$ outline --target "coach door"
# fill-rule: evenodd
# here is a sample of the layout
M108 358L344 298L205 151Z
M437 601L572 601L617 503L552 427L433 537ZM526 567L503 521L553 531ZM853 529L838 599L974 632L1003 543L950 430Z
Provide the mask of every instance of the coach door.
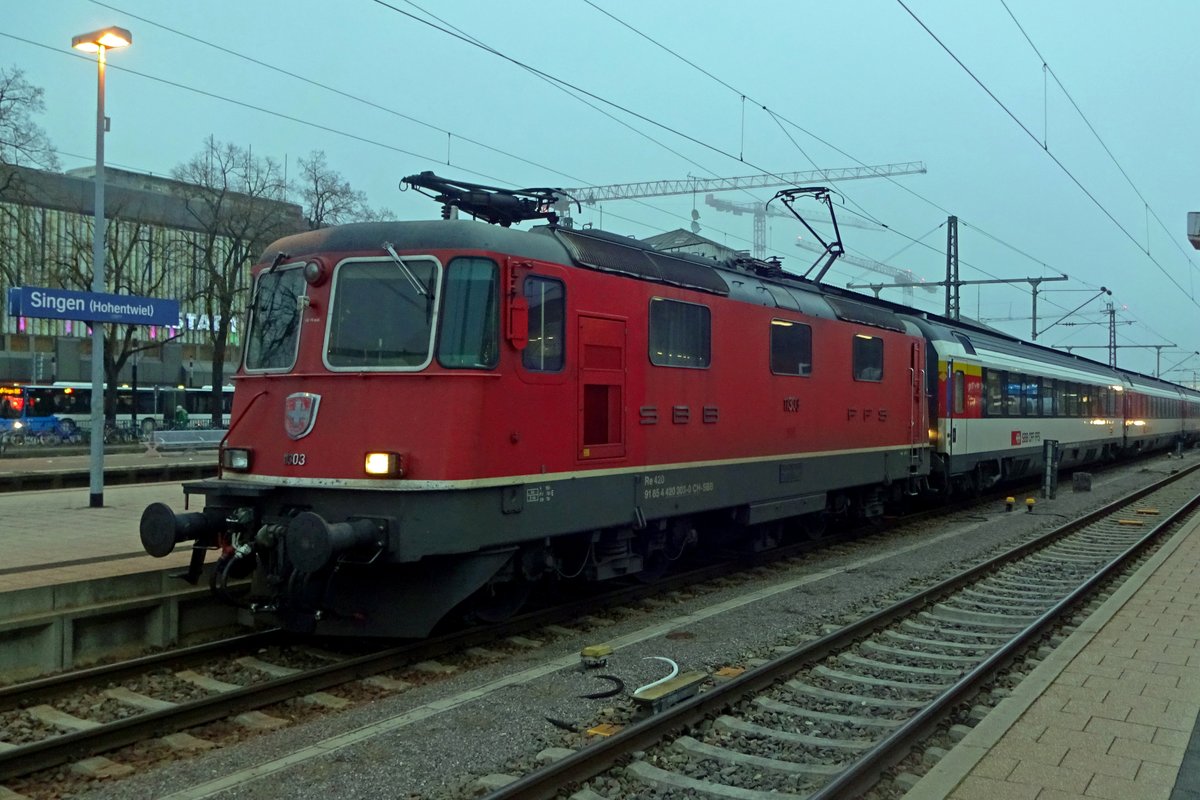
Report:
M579 424L578 428L579 458L587 460L625 456L624 424L625 354L625 320L579 314Z

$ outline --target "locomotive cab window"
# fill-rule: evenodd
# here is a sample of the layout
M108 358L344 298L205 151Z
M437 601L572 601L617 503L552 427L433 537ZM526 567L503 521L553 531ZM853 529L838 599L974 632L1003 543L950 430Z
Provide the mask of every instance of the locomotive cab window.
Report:
M804 376L812 375L812 340L811 327L805 324L779 319L773 319L770 327L771 370L773 374Z
M438 350L438 362L448 368L488 369L496 366L499 353L499 312L498 267L492 260L481 258L456 258L447 265Z
M249 328L245 349L245 366L248 371L285 371L291 369L296 360L302 311L302 301L306 288L301 265L262 271L258 276L249 311Z
M328 324L326 364L331 369L369 370L412 370L428 365L437 309L438 263L429 258L404 258L400 264L392 259L342 262L336 270Z
M855 334L853 341L853 376L855 380L877 382L882 380L883 372L883 340L878 337L869 336L864 334Z
M553 372L561 371L564 365L565 323L564 285L561 281L537 276L528 276L523 283L523 293L528 306L528 342L522 353L522 366L529 371Z
M658 366L697 368L706 368L710 365L711 343L710 310L705 306L653 297L650 304L649 325L649 355L651 363Z

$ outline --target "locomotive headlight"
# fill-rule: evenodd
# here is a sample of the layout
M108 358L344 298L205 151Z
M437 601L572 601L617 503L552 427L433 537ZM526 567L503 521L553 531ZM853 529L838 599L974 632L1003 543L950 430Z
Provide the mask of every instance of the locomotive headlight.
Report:
M312 286L318 286L324 282L327 272L322 262L315 260L305 263L303 270L303 275L306 282Z
M251 461L251 450L243 448L225 448L221 453L221 463L224 468L236 471L245 471L249 470Z
M368 452L365 457L364 466L365 472L369 475L384 477L402 477L404 464L402 456L394 452Z

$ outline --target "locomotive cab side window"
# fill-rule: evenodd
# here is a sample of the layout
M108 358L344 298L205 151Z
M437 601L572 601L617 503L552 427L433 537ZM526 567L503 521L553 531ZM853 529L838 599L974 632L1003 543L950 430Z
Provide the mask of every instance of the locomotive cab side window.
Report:
M245 348L245 366L248 371L285 371L291 369L296 361L302 312L301 298L305 295L306 286L301 265L297 265L262 271L258 276L249 311L249 328Z
M565 312L564 287L562 281L538 276L528 276L523 283L523 293L528 306L528 342L522 353L522 365L527 371L556 372L563 370L565 346Z
M770 364L772 373L783 375L810 376L812 371L812 333L809 325L781 319L772 319L770 331Z
M453 259L447 266L438 351L438 362L448 368L488 369L496 366L499 354L499 311L498 266L491 259L467 257Z
M694 368L706 368L710 365L711 351L711 329L710 310L707 306L653 297L650 303L649 326L649 356L652 364L659 366Z
M402 266L391 260L347 261L337 266L328 323L326 365L332 369L369 370L420 370L430 362L431 343L438 310L437 301L438 263L430 258L404 258Z
M862 381L878 382L882 380L884 355L882 339L864 334L855 334L853 341L852 360L853 376L855 380Z

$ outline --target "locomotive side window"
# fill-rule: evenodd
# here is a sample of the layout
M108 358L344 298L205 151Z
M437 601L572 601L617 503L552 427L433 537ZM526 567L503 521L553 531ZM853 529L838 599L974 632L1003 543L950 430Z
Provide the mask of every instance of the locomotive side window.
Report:
M245 351L245 365L248 370L288 370L294 365L296 358L302 309L299 298L305 294L306 286L301 268L297 266L265 271L259 274L250 312L250 322Z
M963 370L955 370L953 374L953 413L962 415L965 411L965 374Z
M771 370L773 374L804 376L812 375L812 341L811 326L780 319L772 319L770 336L771 358Z
M662 366L698 368L706 368L710 365L711 337L710 310L705 306L653 297L650 304L649 327L649 356L652 364Z
M522 363L525 369L534 371L557 372L563 368L565 332L564 321L564 289L562 281L530 275L524 281L523 292L528 305L528 344L522 352Z
M499 350L499 311L498 266L488 258L455 258L447 266L437 359L441 365L450 368L491 368L497 365Z
M391 260L344 262L337 269L329 321L326 362L330 368L368 369L420 369L429 362L431 342L437 308L435 293L437 262L427 259L404 259L402 267Z
M863 334L855 334L853 341L852 366L854 379L860 381L868 381L877 382L882 380L883 370L883 340L878 337L874 337Z

